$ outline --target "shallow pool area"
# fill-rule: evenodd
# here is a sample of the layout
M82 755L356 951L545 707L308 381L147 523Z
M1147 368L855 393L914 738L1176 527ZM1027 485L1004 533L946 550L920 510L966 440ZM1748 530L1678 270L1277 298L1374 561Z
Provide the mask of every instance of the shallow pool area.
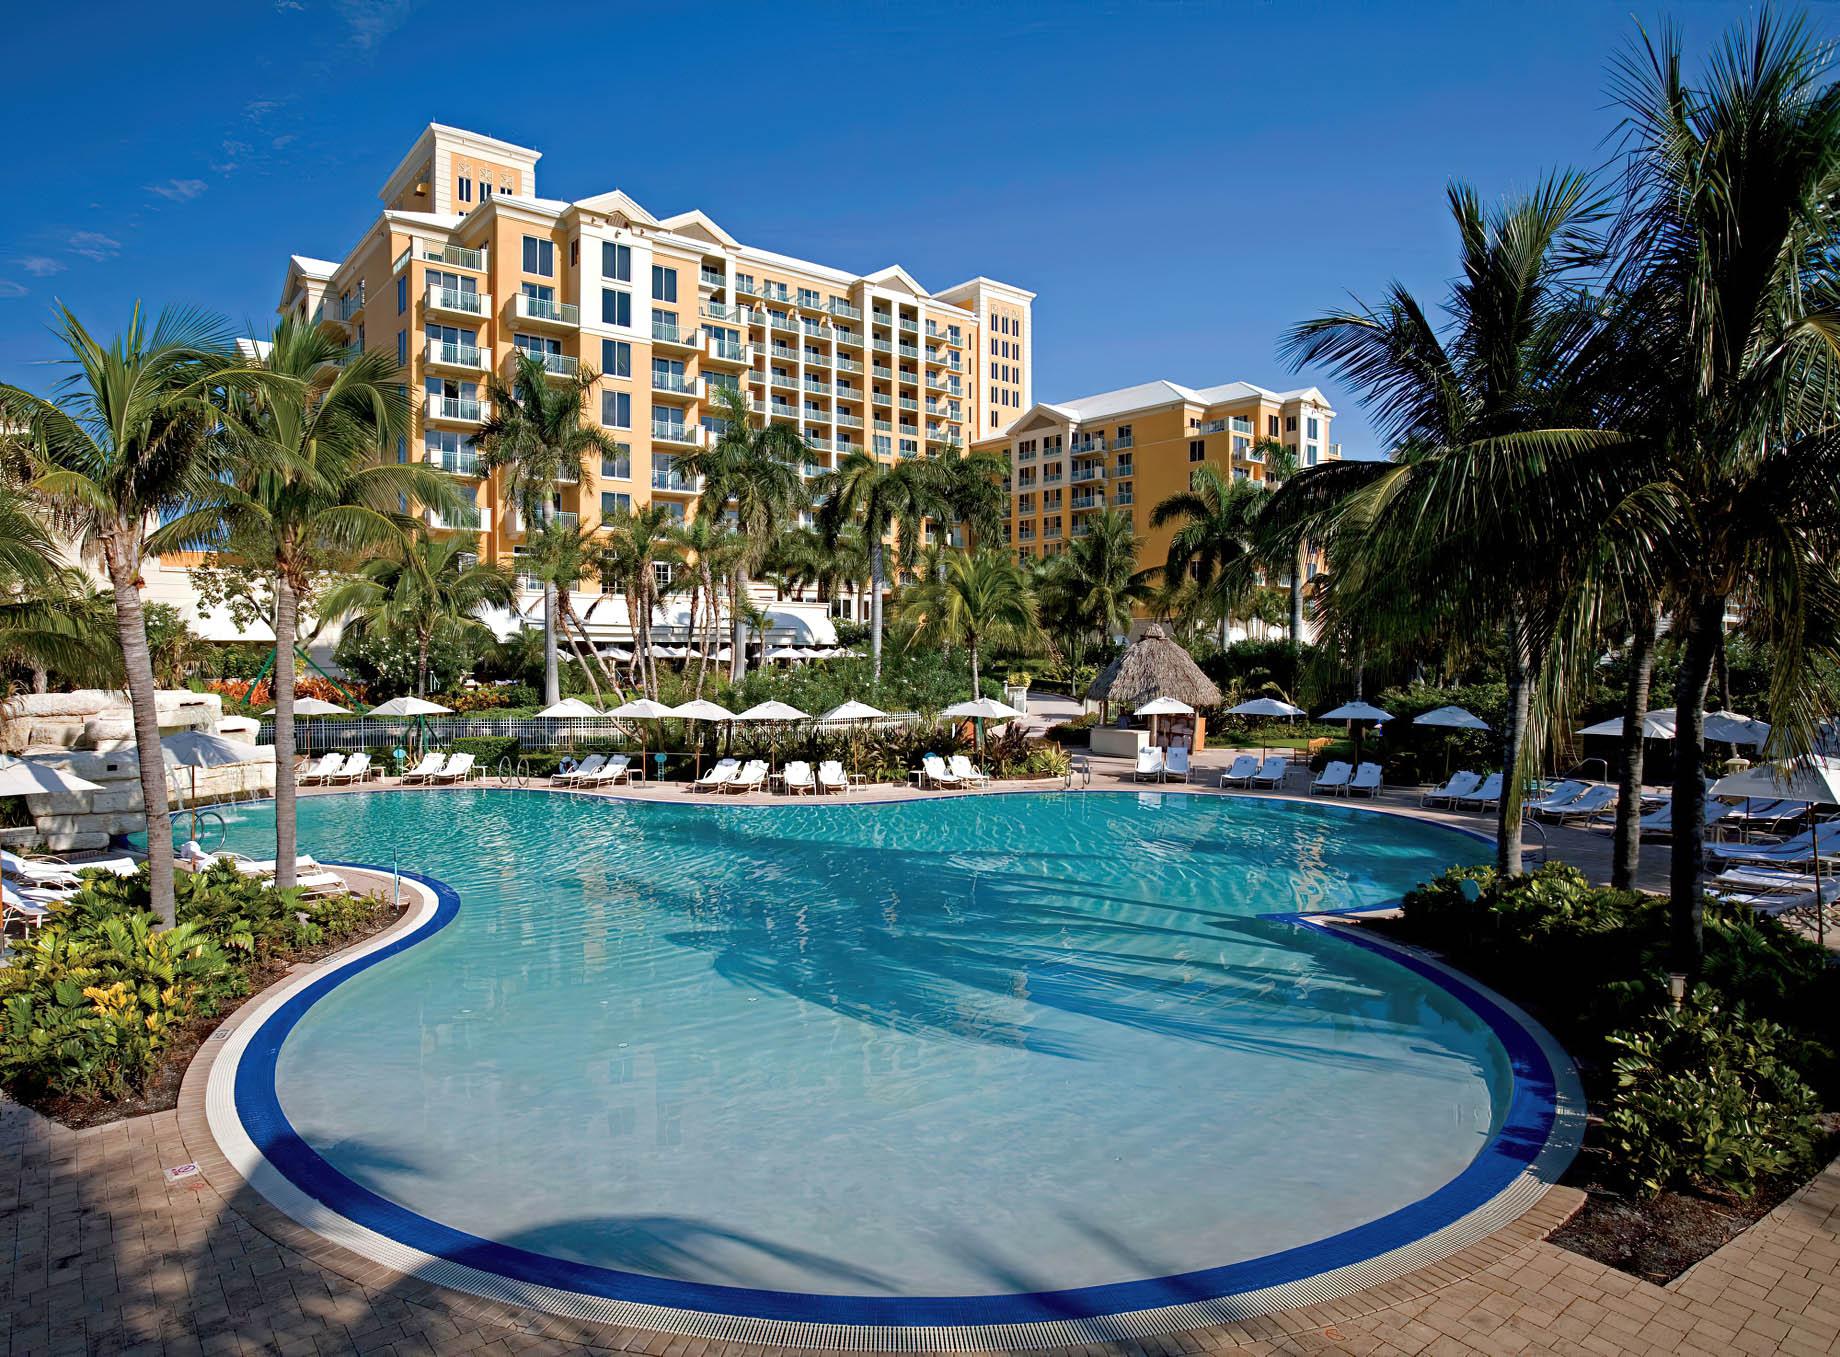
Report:
M317 987L236 1076L273 1100L265 1134L298 1137L290 1162L311 1193L430 1254L543 1285L660 1305L815 1322L929 1324L1134 1310L1285 1282L1399 1246L1463 1214L1524 1166L1525 1097L1540 1077L1510 1031L1444 977L1285 915L1383 905L1454 861L1484 857L1483 845L1435 826L1340 805L1163 793L973 796L883 804L744 806L638 803L484 790L318 797L301 802L301 845L322 859L403 868L450 887L440 919L411 945ZM272 842L272 811L233 816L228 845L253 852Z

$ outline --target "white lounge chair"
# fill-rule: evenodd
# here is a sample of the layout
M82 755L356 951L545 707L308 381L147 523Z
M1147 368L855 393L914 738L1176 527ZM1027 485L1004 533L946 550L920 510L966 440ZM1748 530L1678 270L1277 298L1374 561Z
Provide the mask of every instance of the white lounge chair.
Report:
M1720 862L1754 862L1775 865L1786 865L1812 862L1817 853L1824 860L1840 855L1840 821L1818 825L1813 831L1805 831L1776 845L1736 844L1709 844L1706 849L1709 859Z
M1187 746L1175 745L1167 749L1164 760L1164 772L1166 779L1180 778L1185 783L1189 780L1190 768L1190 754Z
M1499 772L1490 774L1475 790L1454 797L1454 805L1460 808L1473 807L1477 809L1483 809L1499 801L1502 788L1502 776Z
M439 783L461 783L475 775L475 754L464 752L450 754L443 768L428 776L428 781L431 785Z
M578 779L577 786L605 785L623 782L630 783L630 758L626 755L614 755L609 757L596 769L590 771L588 775Z
M1276 789L1281 787L1288 774L1289 764L1284 756L1274 755L1266 758L1252 779L1252 785Z
M1442 804L1454 806L1458 798L1477 789L1482 781L1482 775L1468 770L1456 772L1444 785L1426 791L1421 797L1421 808Z
M1351 765L1344 761L1337 760L1327 763L1319 776L1311 782L1309 789L1311 794L1338 794L1346 790L1352 770Z
M55 900L44 899L39 892L19 890L11 886L0 885L0 933L16 920L20 923L22 934L28 934L31 929L41 925Z
M1229 768L1221 774L1220 786L1248 786L1259 769L1259 761L1257 757L1249 754L1241 754L1236 756Z
M1550 788L1543 794L1523 803L1523 810L1528 813L1535 813L1546 810L1556 810L1571 804L1594 784L1582 780L1565 780Z
M963 780L952 773L942 758L936 754L929 754L923 757L923 765L924 781L927 786L937 788L959 788L963 786Z
M1823 879L1817 891L1810 876L1805 889L1796 891L1767 888L1761 890L1733 889L1719 892L1719 898L1728 903L1747 905L1762 913L1773 915L1816 904L1831 905L1840 895L1840 880Z
M1618 788L1602 785L1594 785L1588 787L1576 798L1562 805L1545 809L1536 810L1535 814L1541 819L1563 824L1578 820L1588 820L1613 805L1618 797Z
M296 778L297 785L306 785L323 783L342 769L346 756L339 752L328 752L308 768L297 773Z
M401 783L406 785L412 782L425 782L442 769L446 761L446 755L438 752L425 753L416 767L405 771L401 778Z
M329 785L336 783L359 783L369 776L371 760L369 754L361 752L350 756L342 767L326 777L325 782Z
M987 786L990 780L987 774L974 766L965 754L954 754L949 761L949 771L967 786Z
M790 795L810 794L815 796L818 790L817 783L814 778L809 763L804 761L788 762L783 771L785 791Z
M581 761L566 769L559 768L550 780L552 785L567 785L589 779L601 769L607 761L606 756L601 754L590 754Z
M741 793L758 790L765 784L768 774L768 765L763 761L751 760L727 782L721 784L720 791Z
M1345 788L1345 794L1352 795L1358 793L1370 796L1376 795L1382 784L1382 766L1376 763L1362 762Z
M1137 751L1136 765L1133 771L1133 781L1148 779L1162 780L1165 766L1163 749L1158 746L1144 746Z
M50 862L40 859L27 859L0 849L0 876L29 887L73 888L81 885L75 869L61 862Z
M704 774L687 785L687 790L693 791L700 790L709 791L718 790L735 777L740 767L739 760L732 758L722 758Z
M840 761L828 760L820 763L817 773L817 782L820 793L835 792L847 794L851 785L849 777L842 768Z

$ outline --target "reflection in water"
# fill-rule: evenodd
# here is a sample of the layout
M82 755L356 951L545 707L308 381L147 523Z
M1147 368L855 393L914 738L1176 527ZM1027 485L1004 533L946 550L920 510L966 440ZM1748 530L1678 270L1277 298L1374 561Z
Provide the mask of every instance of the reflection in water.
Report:
M1100 1283L1216 1265L1322 1237L1416 1200L1461 1171L1491 1129L1507 1082L1502 1052L1476 1018L1442 992L1363 950L1260 913L1383 903L1468 850L1444 831L1333 808L1180 796L973 797L872 807L713 808L458 792L313 799L302 805L303 845L322 858L388 861L443 877L462 895L461 915L440 934L348 981L310 1012L283 1049L278 1080L284 1107L306 1139L347 1175L445 1224L568 1258L698 1281L856 1294L953 1294ZM236 826L232 843L256 848L273 823Z

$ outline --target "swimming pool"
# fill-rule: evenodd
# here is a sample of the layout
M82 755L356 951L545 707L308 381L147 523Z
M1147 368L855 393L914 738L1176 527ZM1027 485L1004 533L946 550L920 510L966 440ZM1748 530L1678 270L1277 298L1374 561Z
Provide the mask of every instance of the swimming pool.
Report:
M272 1163L317 1201L415 1250L526 1285L618 1302L795 1325L936 1326L1074 1321L1262 1292L1413 1245L1508 1187L1552 1135L1556 1073L1536 1034L1451 976L1281 915L1383 904L1483 846L1435 826L1338 805L1177 794L990 795L872 805L709 806L456 790L303 800L300 842L322 859L398 866L446 884L413 944L320 981L266 1022L235 1070L237 1110ZM230 847L272 846L272 812L232 821Z

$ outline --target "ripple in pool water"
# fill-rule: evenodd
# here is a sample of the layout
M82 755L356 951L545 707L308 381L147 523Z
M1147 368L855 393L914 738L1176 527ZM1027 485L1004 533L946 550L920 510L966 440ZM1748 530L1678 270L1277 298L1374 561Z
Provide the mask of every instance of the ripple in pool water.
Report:
M309 1010L282 1047L276 1076L281 1105L301 1136L343 1174L421 1215L479 1236L562 1258L685 1281L843 1295L980 1295L1089 1286L1209 1268L1325 1238L1421 1199L1460 1173L1496 1127L1510 1087L1506 1056L1482 1020L1444 991L1378 955L1266 914L1386 903L1481 846L1443 830L1338 806L1177 795L976 796L889 805L665 806L460 790L303 801L301 845L322 858L399 865L445 879L462 897L458 917L441 932L349 979ZM272 845L272 818L233 823L231 847Z

